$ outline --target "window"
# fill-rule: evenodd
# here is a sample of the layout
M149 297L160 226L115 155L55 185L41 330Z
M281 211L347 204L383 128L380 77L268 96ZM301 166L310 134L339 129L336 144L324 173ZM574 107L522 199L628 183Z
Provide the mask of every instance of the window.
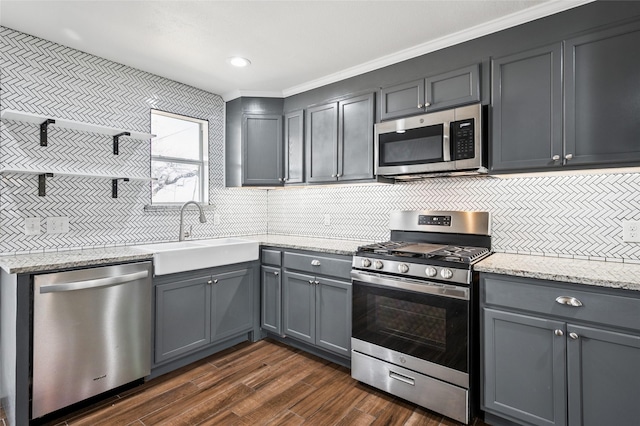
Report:
M203 203L208 203L208 124L207 120L201 120L156 110L151 110L151 132L157 136L151 141L151 178L158 178L152 182L152 204L182 203L192 200Z

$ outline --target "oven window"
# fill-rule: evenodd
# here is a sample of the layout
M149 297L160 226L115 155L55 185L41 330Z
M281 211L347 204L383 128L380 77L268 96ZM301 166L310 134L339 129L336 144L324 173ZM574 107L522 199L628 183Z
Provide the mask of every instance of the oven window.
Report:
M443 124L406 130L404 133L387 133L379 135L379 166L386 166L420 164L443 161Z
M468 372L469 318L469 301L436 295L420 293L367 284L353 280L352 333L354 338L464 372Z

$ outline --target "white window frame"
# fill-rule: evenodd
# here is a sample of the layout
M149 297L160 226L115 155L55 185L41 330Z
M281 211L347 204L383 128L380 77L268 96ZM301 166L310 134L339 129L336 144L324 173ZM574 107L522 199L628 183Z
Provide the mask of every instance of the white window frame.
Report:
M152 146L150 148L150 168L153 161L173 162L198 165L200 172L199 181L200 179L200 188L199 188L201 204L208 204L209 198L209 164L208 147L209 143L208 130L209 123L207 120L199 119L183 115L155 109L151 109L151 117L155 114L181 120L193 122L199 124L200 129L199 152L199 160L190 160L176 157L158 156L154 156ZM181 205L187 201L173 202L153 202L153 187L151 184L151 205Z

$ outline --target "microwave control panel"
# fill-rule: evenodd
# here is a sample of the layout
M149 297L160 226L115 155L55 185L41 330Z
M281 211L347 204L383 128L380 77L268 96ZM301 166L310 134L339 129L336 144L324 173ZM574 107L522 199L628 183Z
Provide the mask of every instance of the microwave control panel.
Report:
M471 159L475 157L474 118L452 122L450 127L452 144L452 159L457 160Z

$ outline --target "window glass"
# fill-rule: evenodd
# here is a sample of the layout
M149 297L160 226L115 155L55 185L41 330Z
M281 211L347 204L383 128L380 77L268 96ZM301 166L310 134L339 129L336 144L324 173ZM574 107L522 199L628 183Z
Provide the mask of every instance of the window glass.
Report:
M208 162L207 149L207 133L208 125L207 121L156 110L152 110L151 117L151 132L157 136L151 141L151 177L157 179L152 182L152 204L181 203L192 200L207 203Z

